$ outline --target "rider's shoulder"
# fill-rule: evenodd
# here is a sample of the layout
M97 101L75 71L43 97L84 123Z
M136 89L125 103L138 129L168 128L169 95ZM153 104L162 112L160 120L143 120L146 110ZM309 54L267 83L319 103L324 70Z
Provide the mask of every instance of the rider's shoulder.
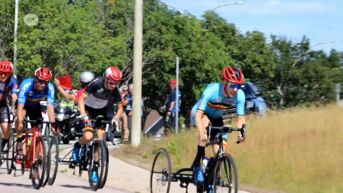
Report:
M209 83L206 87L205 92L210 92L208 91L212 92L220 89L220 83Z
M28 78L24 79L21 83L21 85L29 85L33 84L34 80L33 78Z

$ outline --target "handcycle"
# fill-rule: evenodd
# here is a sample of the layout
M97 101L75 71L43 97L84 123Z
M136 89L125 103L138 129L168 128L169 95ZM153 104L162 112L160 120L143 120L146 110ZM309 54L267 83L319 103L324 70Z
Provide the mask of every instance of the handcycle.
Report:
M50 123L45 121L39 120L25 120L23 130L24 134L24 138L19 147L19 141L15 137L14 130L11 130L11 134L9 142L9 148L7 152L8 159L7 159L9 166L8 171L9 175L14 169L14 177L17 171L21 171L22 176L26 170L30 171L29 177L32 181L32 185L35 189L39 189L42 185L45 178L47 166L47 148L44 142L41 132L43 123ZM20 165L20 169L16 168ZM31 128L29 124L33 126Z
M111 123L112 121L104 120L103 116L99 116L95 118L97 119L92 119L90 125L93 129L93 139L87 144L81 146L79 153L79 158L78 162L72 161L71 159L72 149L65 155L59 159L59 162L64 163L68 163L72 169L74 168L73 174L75 175L78 167L78 175L81 176L83 171L88 171L88 176L90 188L95 191L100 188L103 188L107 180L108 170L109 157L107 144L106 144L105 140L98 140L98 130L101 129L105 130ZM98 175L99 179L97 182L93 182L91 178L92 174L95 171Z
M160 148L154 158L150 174L150 193L164 192L169 193L171 182L180 182L180 187L185 188L187 193L189 184L193 184L196 185L197 193L208 192L221 192L238 193L238 180L237 169L235 165L234 160L230 154L224 152L223 136L234 131L240 132L244 140L246 137L246 129L244 124L242 128L237 129L225 126L219 127L215 127L209 126L207 132L209 135L213 129L219 131L206 145L206 146L218 144L219 148L217 153L214 157L208 158L204 157L201 161L205 179L204 183L200 184L195 184L192 166L189 168L182 168L173 173L172 172L171 159L166 149Z

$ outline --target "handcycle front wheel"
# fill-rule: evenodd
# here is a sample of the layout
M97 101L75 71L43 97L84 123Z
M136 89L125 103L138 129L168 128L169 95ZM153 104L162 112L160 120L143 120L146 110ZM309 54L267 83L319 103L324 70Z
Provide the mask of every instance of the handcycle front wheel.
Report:
M100 183L99 188L103 188L104 187L107 180L108 173L109 161L109 156L108 149L107 145L105 141L101 140L102 146L101 144L103 151L101 152L105 153L101 156L103 157L101 163L102 161L103 168L104 168L103 172L100 176Z
M37 137L36 140L36 148L35 146L37 157L35 158L32 157L31 159L34 160L31 165L30 172L31 177L32 181L32 184L35 189L39 189L42 185L45 178L44 179L46 172L46 147L42 138L43 137Z
M88 167L89 165L88 172L90 188L95 191L100 188L104 186L107 179L107 175L108 171L106 171L108 168L108 155L106 155L107 152L104 144L102 140L96 140L92 146L91 153L89 158ZM94 175L98 176L97 177L97 181L94 181Z
M171 162L169 154L168 154L166 149L162 148L160 148L155 157L152 165L150 179L150 192L153 193L169 193L170 189L171 177L171 170L172 170L171 166Z
M224 154L218 161L215 167L214 174L213 183L213 187L214 193L220 192L231 193L237 193L238 191L238 183L237 170L232 157L228 154Z

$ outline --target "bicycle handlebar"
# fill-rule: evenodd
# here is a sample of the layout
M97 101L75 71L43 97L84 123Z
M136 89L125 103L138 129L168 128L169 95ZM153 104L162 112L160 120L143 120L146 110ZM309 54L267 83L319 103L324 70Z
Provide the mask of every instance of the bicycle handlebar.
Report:
M207 143L206 146L217 144L219 143L219 140L218 140L222 134L231 133L234 131L241 132L241 134L244 141L246 138L246 128L244 123L242 126L242 128L234 128L226 126L217 127L211 126L208 127L209 132L211 132L212 129L216 130L220 130L220 131L214 138L214 139ZM237 144L241 143L239 142L241 141L236 141Z

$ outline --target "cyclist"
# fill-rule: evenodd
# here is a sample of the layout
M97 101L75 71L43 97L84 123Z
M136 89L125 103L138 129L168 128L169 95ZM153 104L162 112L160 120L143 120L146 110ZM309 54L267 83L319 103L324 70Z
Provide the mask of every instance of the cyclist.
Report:
M103 77L99 77L92 81L81 95L78 101L78 105L80 113L84 120L86 124L89 123L89 118L93 119L100 115L104 117L108 120L113 119L117 123L122 114L123 110L121 100L121 96L118 87L122 78L121 71L116 67L111 66L107 68L105 72ZM74 165L79 159L79 152L81 145L86 144L92 140L93 136L93 128L85 126L83 130L83 136L74 145L72 156L72 160L71 167L74 167ZM91 180L95 183L99 180L98 175L96 170L92 171ZM107 112L113 109L113 105L117 105L117 111L114 117L113 116L108 116ZM98 133L99 140L103 139L104 130L99 128Z
M13 66L11 62L7 60L2 60L4 61L0 61L0 115L0 122L2 133L2 142L1 147L2 147L1 151L3 151L4 147L8 141L10 133L10 126L9 122L10 118L10 112L14 112L15 105L17 98L17 94L18 84L16 78L15 79L12 75L13 71ZM7 99L9 96L10 98L9 103L10 101L11 111L8 107L7 103Z
M30 120L42 119L42 111L40 101L47 101L47 111L49 120L51 124L51 130L54 135L58 134L58 132L55 121L54 106L54 94L55 92L53 84L50 82L53 76L50 70L43 67L41 67L35 70L35 74L34 78L30 78L24 79L20 85L18 95L17 118L17 126L18 154L21 154L21 144L24 137L22 134L24 118L28 116Z
M194 106L191 113L191 123L196 126L199 132L197 154L193 163L193 172L196 185L204 183L204 176L200 166L200 159L205 156L205 147L208 140L207 127L210 124L216 127L224 126L222 115L223 117L223 110L236 105L237 121L237 127L241 128L245 121L245 114L244 110L245 100L244 92L240 88L244 81L244 77L242 71L238 68L229 66L224 68L221 74L222 79L222 83L214 83L207 85L207 86L200 99ZM243 139L239 131L238 133L238 141L243 142ZM218 150L218 145L214 145L213 148L214 153L216 154ZM227 136L223 136L224 140L224 148L227 144ZM215 137L216 133L212 131L210 135Z

